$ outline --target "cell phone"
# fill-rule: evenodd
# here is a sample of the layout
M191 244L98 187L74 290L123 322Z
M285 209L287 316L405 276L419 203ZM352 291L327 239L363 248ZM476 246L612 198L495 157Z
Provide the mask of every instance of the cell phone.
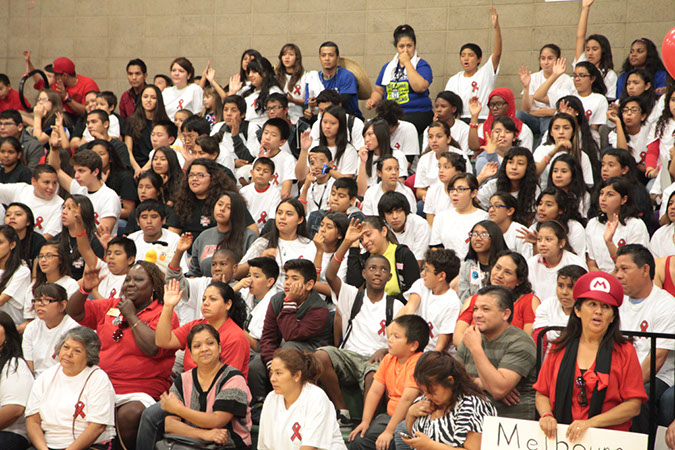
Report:
M412 439L412 436L411 436L404 432L399 432L399 435L403 438L408 439Z
M324 164L323 169L322 167L321 175L324 175L329 173L331 168L332 167L327 164Z

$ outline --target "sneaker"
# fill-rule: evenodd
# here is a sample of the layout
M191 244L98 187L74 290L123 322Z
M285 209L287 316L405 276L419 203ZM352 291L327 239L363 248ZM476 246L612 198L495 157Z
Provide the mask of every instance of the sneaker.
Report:
M341 430L343 431L347 430L351 430L353 427L353 423L348 410L337 410L337 420Z

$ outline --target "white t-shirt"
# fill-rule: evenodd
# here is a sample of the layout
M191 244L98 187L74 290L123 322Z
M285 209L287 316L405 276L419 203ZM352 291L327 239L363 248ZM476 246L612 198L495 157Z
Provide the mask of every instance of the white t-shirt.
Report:
M256 222L259 232L263 228L266 222L274 219L276 210L281 200L280 190L268 186L267 189L261 192L256 190L254 183L250 183L239 191L246 201L248 209L251 215Z
M477 95L482 106L478 119L486 119L489 113L487 105L490 92L494 89L496 79L499 72L500 66L495 69L492 62L492 55L489 56L483 66L478 68L477 72L472 77L466 77L464 71L459 72L449 79L445 87L445 90L451 91L460 96L464 105L462 118L469 118L470 114L468 106L470 99Z
M66 314L59 325L50 330L42 319L35 319L28 324L23 335L22 348L25 360L33 362L34 372L36 377L50 367L58 364L58 356L55 351L55 347L58 342L65 332L80 325L76 321Z
M229 132L225 132L219 144L219 155L216 162L233 171L235 170L234 162L237 157L234 149L234 145L231 133ZM213 136L220 131L224 124L224 122L221 122L214 124L210 135ZM241 134L239 135L243 142L246 142L245 137Z
M588 270L585 259L566 250L563 250L563 255L559 264L555 267L549 267L545 264L541 255L534 255L527 260L529 271L529 279L532 285L533 290L536 296L540 298L556 297L557 277L557 272L564 267L568 265L578 265Z
M302 237L298 237L294 240L288 241L279 238L277 252L275 259L280 269L280 272L275 285L278 290L283 290L285 278L285 273L283 270L284 263L292 259L307 259L313 262L316 254L316 248L314 244L310 239ZM240 262L240 264L244 264L249 260L260 255L268 246L268 241L265 237L261 237L255 240Z
M292 180L293 181L297 179L295 173L296 159L288 153L281 151L279 151L276 155L270 158L275 163L275 170L271 185L280 190L281 190L283 183L288 180Z
M348 114L347 115L347 122L349 125L349 120L353 121L351 128L348 134L348 139L355 149L359 149L364 146L364 140L363 136L364 122L358 117ZM319 114L317 119L312 126L310 136L312 139L312 143L311 148L320 145L321 115ZM350 119L350 116L354 118Z
M386 295L379 301L373 303L365 292L362 307L352 322L352 330L344 346L344 350L349 350L364 356L371 356L375 351L387 347L387 339L385 327L386 309ZM348 324L352 308L359 290L355 287L343 282L337 300L337 307L342 317L343 335ZM393 317L402 309L403 305L399 300L394 300Z
M415 177L415 188L428 188L433 182L438 181L439 161L435 152L434 151L430 151L420 156L417 165L417 169ZM471 162L469 156L452 146L447 150L450 152L459 154L463 156L466 162L467 171L471 171Z
M285 73L285 81L282 87L285 94L290 94L293 99L298 100L303 100L304 102L306 92L307 76L307 72L305 72L296 83L296 84L289 89L288 84L291 78L291 74ZM303 107L289 101L288 106L288 114L292 122L294 123L304 115Z
M470 128L468 124L462 120L456 119L453 125L450 130L452 138L460 144L460 148L466 155L471 151L468 145L468 139ZM428 135L429 127L427 127L423 133L423 138L421 150L423 151L428 148Z
M97 191L90 193L86 187L80 186L77 181L73 178L69 190L70 194L78 194L87 196L92 203L94 210L94 217L97 228L100 224L100 220L104 218L111 217L115 218L115 223L110 236L116 236L118 229L118 223L121 213L121 205L118 194L112 189L103 184Z
M432 214L436 215L443 211L454 210L454 206L447 192L446 187L440 180L436 180L429 188L426 195L425 202L423 210L425 214Z
M400 244L406 245L413 253L418 261L424 260L426 251L428 250L429 243L431 235L431 229L427 221L413 212L407 216L405 226L402 232L398 233L392 230L392 231L397 238Z
M337 148L336 146L328 147L333 157L333 161L336 165L338 172L344 175L356 175L359 165L358 151L351 143L347 143L345 150L338 161L335 161Z
M393 150L392 155L395 157L399 164L399 177L404 178L408 176L408 162L405 155L401 151L397 150ZM381 157L377 155L373 155L371 176L367 180L367 186L373 186L378 183L377 168L377 162ZM358 169L357 172L358 175Z
M553 296L545 299L536 310L535 320L533 324L533 330L550 326L567 326L569 320L569 316L565 314L557 296ZM557 338L561 333L557 331L549 331L546 336L549 342Z
M430 337L429 342L424 351L434 351L440 334L450 334L454 333L455 326L459 315L462 304L455 291L451 289L440 295L434 295L432 291L424 286L424 280L421 278L414 282L409 291L409 294L416 294L420 296L420 303L415 313L424 319L428 324L430 328ZM451 352L454 353L454 347L451 346Z
M32 281L26 290L23 305L23 315L25 319L32 319L36 317L31 301L34 297L33 292L35 281ZM75 279L67 275L65 275L55 282L66 290L68 300L75 291L79 290L79 284Z
M395 130L391 133L390 140L391 149L400 150L405 156L416 156L420 154L418 133L416 127L411 123L406 121L400 120L398 125Z
M659 228L654 234L651 239L649 247L655 259L675 255L675 244L673 239L675 232L675 224L670 223Z
M375 185L369 187L364 195L362 206L362 210L365 215L379 215L378 210L378 205L379 201L384 194L385 193L382 188L382 182L380 182ZM399 192L405 196L409 203L411 212L414 214L417 210L415 197L412 190L399 181L398 181L394 192Z
M581 166L584 180L587 186L593 186L594 182L592 168L590 160L588 156L585 152L581 151L581 161L579 161ZM548 154L555 148L555 144L546 144L544 145L540 145L534 152L533 157L536 163L543 161ZM545 168L540 177L540 183L541 189L546 189L548 180L549 172L552 165L556 158L560 156L563 152L561 151L555 154L550 160L548 165Z
M531 111L547 108L551 108L551 105L534 100L533 96L538 89L546 81L546 77L544 75L543 70L538 71L538 72L531 74L531 78L529 88L529 94L532 99L532 104ZM552 91L560 91L570 93L574 90L574 86L572 78L568 74L563 74L559 77L558 77L549 90Z
M38 377L34 382L25 412L26 417L39 413L41 421L41 427L45 435L46 443L49 448L66 448L74 441L73 434L73 417L75 416L74 431L75 437L79 437L91 423L103 424L107 426L94 443L100 443L112 439L115 435L115 393L112 385L106 373L97 366L87 367L74 377L65 376L60 364L49 368ZM76 407L78 397L80 398L81 414L74 415L79 411ZM86 381L92 372L91 377Z
M136 260L144 260L147 252L155 248L153 242L146 242L144 239L144 235L143 230L139 230L127 236L136 244ZM177 234L163 227L161 237L157 241L167 242L168 246L169 254L174 255L180 236ZM180 266L184 273L188 271L189 267L188 258L185 252L181 260Z
M258 450L298 450L302 447L314 447L318 449L333 450L347 450L336 417L335 407L322 389L307 381L303 386L300 395L294 403L287 410L283 396L272 391L266 397L261 413L258 446Z
M508 248L521 254L526 259L532 256L533 250L531 244L520 238L521 234L517 232L519 230L528 228L524 225L517 222L512 222L507 231L503 236Z
M120 139L120 125L119 120L115 114L109 114L109 126L107 132L108 136L118 139ZM93 142L94 138L86 127L82 135L83 143Z
M108 265L103 260L99 259L96 266L99 270L99 277L104 277L101 281L97 289L102 298L118 298L121 292L122 284L126 278L126 274L120 275L115 275L110 272Z
M200 113L204 107L203 102L203 90L197 83L191 83L184 88L179 90L176 86L167 87L162 93L164 103L166 112L170 120L173 121L176 113L178 110L187 109L196 114Z
M320 209L328 210L331 190L336 179L329 177L325 184L319 184L316 182L312 183L309 188L307 194L307 203L305 206L306 215L308 218L311 213Z
M480 209L475 209L477 210L469 214L460 214L453 210L448 210L438 213L435 217L430 240L430 246L442 244L445 249L451 249L455 251L457 255L461 260L466 256L469 246L470 239L468 234L476 223L489 219L488 213Z
M25 297L31 283L31 272L26 266L22 264L17 269L9 280L5 288L2 292L10 297L7 302L0 306L0 310L8 314L17 326L25 321L24 311L26 298ZM4 275L4 270L0 270L0 276ZM30 296L32 299L32 292ZM30 306L30 299L28 303Z
M611 257L603 237L608 223L601 224L596 216L589 221L586 227L586 245L588 257L594 261L600 270L610 273L614 270L614 262ZM618 248L628 244L640 244L649 249L649 235L645 223L639 219L631 217L627 219L625 225L619 223L612 240L616 247Z
M245 120L249 121L249 128L248 133L250 138L253 131L254 137L256 129L262 126L268 119L266 111L256 111L257 101L260 94L260 90L256 90L244 97L247 106L246 111ZM278 86L272 86L268 92L268 99L270 94L277 93L284 94Z
M603 81L607 89L606 98L609 99L613 99L617 98L617 91L616 93L617 86L618 76L614 70L609 69L603 77ZM587 58L585 52L580 55L579 59L574 61L573 64L574 68L580 62L587 61Z
M647 146L649 143L650 127L648 123L640 127L640 131L635 135L627 135L628 141L628 147L636 162L638 164L644 163L647 150ZM617 143L617 135L616 130L612 130L608 136L609 143L612 147L616 147Z
M627 296L624 296L624 300L619 309L622 330L661 333L672 333L675 328L675 298L666 291L653 284L652 291L640 304L632 304ZM669 386L673 386L674 355L675 341L667 339L657 339L655 348L670 350L665 362L657 374L657 377ZM636 337L633 343L641 364L650 352L650 342L649 338Z
M42 235L47 234L53 237L60 233L62 228L61 216L63 200L56 193L51 199L47 200L40 198L35 195L35 190L32 185L23 183L11 183L9 184L0 184L0 203L4 204L8 204L12 202L21 202L27 205L33 213L35 220L35 224L34 231Z
M272 287L260 301L252 308L248 328L249 333L251 337L258 340L261 338L263 329L265 316L269 305L270 299L279 291ZM249 291L247 287L245 290L243 288L241 293L244 298L253 302L254 302L253 296Z
M28 401L34 380L33 376L26 362L21 358L14 358L7 361L0 375L0 408L11 405L16 405L25 407ZM25 425L25 416L22 414L14 423L2 429L3 432L11 432L28 438Z
M590 125L605 125L607 122L607 116L608 106L607 97L597 93L592 93L585 97L580 96L575 90L574 95L580 99L583 105L588 121Z

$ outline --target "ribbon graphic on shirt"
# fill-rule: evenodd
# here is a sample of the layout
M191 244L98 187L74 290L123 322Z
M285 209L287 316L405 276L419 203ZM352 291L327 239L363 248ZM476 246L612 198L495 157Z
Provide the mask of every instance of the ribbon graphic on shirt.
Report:
M279 185L279 180L278 182L279 174L280 173L275 173L274 175L273 184L275 185Z
M117 292L115 288L113 288L110 293L109 299L110 298L114 298Z
M647 321L645 320L643 320L640 325L640 328L642 332L647 332L648 327L649 325Z
M619 247L625 246L626 244L626 243L625 239L620 239L617 245Z
M183 105L184 101L185 100L181 99L178 102L178 109L183 109Z
M44 218L40 216L36 218L35 223L35 228L42 229L42 224L44 220Z
M291 438L291 441L293 441L297 438L300 442L302 439L300 432L301 427L300 424L297 422L292 426L293 434Z
M265 224L266 223L267 215L266 211L263 211L260 215L260 217L258 221L256 222Z
M592 111L590 110L586 110L585 115L586 113L587 120L589 120L592 114Z
M433 332L433 328L434 328L432 323L430 322L428 322L430 333L429 331L430 337L431 338L435 337L434 336Z
M293 95L301 95L301 86L300 84L296 84L294 88Z
M380 323L380 327L381 327L379 331L378 330L378 335L380 335L380 334L384 336L386 331L386 320L382 320Z
M96 225L100 225L98 218L98 213L95 212L94 215L94 217Z
M479 90L478 83L475 81L474 81L471 83L472 89L472 93L473 93Z
M84 419L86 415L85 416L84 409L85 405L82 401L78 401L75 406L75 408L74 419L75 419L79 416L83 419Z

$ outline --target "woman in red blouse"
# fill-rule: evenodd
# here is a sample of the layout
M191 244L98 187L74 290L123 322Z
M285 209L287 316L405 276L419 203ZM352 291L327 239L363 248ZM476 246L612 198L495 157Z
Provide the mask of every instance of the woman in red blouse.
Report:
M575 304L567 326L554 344L544 362L534 387L536 391L536 407L541 417L539 422L542 430L549 438L554 438L558 423L570 424L566 436L572 442L577 441L588 427L628 431L633 417L639 415L641 403L647 400L639 362L633 345L621 334L620 327L619 308L623 300L623 288L616 278L604 272L590 272L579 279L572 290Z

